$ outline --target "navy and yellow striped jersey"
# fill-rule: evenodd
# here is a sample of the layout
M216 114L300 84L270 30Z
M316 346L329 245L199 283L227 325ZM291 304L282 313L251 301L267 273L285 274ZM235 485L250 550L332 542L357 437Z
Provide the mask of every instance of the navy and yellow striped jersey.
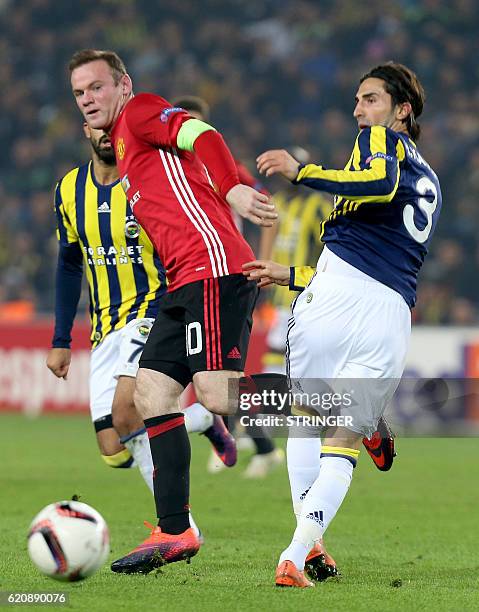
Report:
M275 239L272 256L272 260L287 266L291 265L300 266L312 263L317 261L322 249L320 237L322 222L330 215L332 208L332 202L322 194L316 193L300 193L292 196L289 190L274 194L273 200L277 209L279 226L278 233ZM289 308L294 297L287 287L275 285L272 294L272 303L277 307Z
M328 170L313 164L301 166L297 178L292 182L306 185L315 189L335 194L334 209L328 219L322 224L321 238L331 251L356 268L400 293L411 308L415 305L417 275L427 253L428 245L437 222L442 202L440 186L437 176L418 151L415 144L407 135L382 126L373 126L362 130L357 137L352 154L344 170Z
M166 291L166 278L164 269L149 239L134 217L119 180L112 184L104 186L97 183L94 175L92 161L69 172L56 186L55 197L55 207L57 218L57 235L62 247L77 245L81 248L89 288L90 302L90 312L92 327L91 340L94 347L100 343L110 331L121 328L132 319L143 317L156 317L159 297Z

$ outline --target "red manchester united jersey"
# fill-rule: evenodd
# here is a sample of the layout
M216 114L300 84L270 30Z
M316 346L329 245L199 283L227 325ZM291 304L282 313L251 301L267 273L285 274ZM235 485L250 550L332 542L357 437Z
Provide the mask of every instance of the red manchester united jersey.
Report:
M193 152L177 149L176 138L182 124L192 117L180 108L173 108L164 98L151 94L139 94L128 102L113 127L111 135L122 183L135 216L152 241L165 267L169 283L168 290L174 290L185 284L207 278L218 277L241 272L243 263L254 258L253 252L234 224L230 207L216 191L200 158Z

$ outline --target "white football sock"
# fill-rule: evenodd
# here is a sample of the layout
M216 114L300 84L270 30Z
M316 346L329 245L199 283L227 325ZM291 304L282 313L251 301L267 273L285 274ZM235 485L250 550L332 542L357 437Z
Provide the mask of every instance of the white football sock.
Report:
M305 564L305 560L310 551L310 548L299 540L293 539L291 543L288 548L284 550L280 557L278 564L279 565L286 560L292 561L296 566L298 570L303 571Z
M193 530L197 536L200 536L200 531L192 516L191 511L189 514L189 519L190 525Z
M128 436L126 436L120 440L128 449L133 457L135 465L138 467L142 476L150 490L153 494L153 464L151 456L150 446L148 436L145 429L141 429Z
M287 464L293 507L294 512L298 521L300 515L304 499L309 489L319 475L320 464L321 442L320 437L297 437L289 436L287 443Z
M299 570L303 570L306 557L315 543L322 538L324 533L337 512L349 488L352 477L353 465L347 458L336 456L323 456L320 461L320 472L318 477L311 487L304 500L300 518L290 546L281 554L280 561L287 560L293 561Z
M196 432L201 433L213 425L214 415L201 405L200 403L196 402L184 409L185 425L188 433L194 433Z

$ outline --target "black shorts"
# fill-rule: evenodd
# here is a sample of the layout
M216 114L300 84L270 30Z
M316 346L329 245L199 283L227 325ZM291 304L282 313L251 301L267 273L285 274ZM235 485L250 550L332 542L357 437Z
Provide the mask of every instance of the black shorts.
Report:
M192 375L199 371L222 370L244 371L252 323L252 315L258 293L256 282L247 281L241 273L227 276L202 280L190 283L164 296L160 301L159 312L151 330L139 363L139 368L146 368L162 372L185 386L192 380Z

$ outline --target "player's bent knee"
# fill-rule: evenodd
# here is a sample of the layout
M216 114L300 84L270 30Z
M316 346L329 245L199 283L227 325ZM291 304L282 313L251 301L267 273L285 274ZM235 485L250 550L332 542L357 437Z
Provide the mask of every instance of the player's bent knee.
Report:
M223 416L231 415L235 413L235 407L230 400L229 402L227 397L222 397L213 391L202 391L196 390L197 398L200 403L208 410L213 413Z
M234 410L229 409L227 404L219 402L216 398L209 400L203 400L201 403L211 412L218 415L222 416L226 416L234 414Z
M207 372L200 372L194 375L193 380L194 389L199 402L211 412L223 416L236 414L238 406L237 385L229 383L241 377L243 373L226 371L209 371Z
M109 456L114 456L124 450L124 446L120 442L119 436L113 427L112 416L108 415L94 422L98 446L102 457Z
M133 467L134 459L128 449L124 448L124 449L116 453L110 455L106 455L102 454L102 458L109 467L116 468L128 468Z
M139 417L135 405L133 402L126 404L114 404L112 408L112 420L113 426L120 436L130 432L138 428Z

